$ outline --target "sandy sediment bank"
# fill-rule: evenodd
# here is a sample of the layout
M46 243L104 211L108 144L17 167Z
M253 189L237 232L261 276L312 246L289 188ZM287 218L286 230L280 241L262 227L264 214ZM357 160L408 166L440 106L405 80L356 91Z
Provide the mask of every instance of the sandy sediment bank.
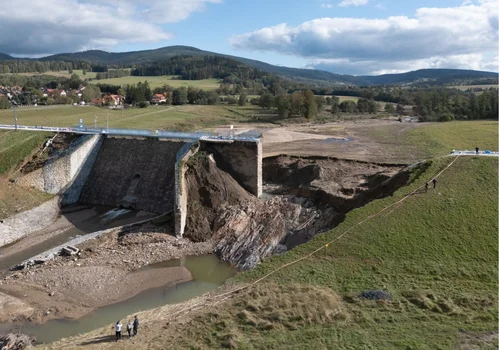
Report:
M78 318L99 307L128 299L145 290L158 287L172 285L192 280L190 272L184 267L174 267L147 269L140 269L146 265L178 258L188 255L199 255L210 253L214 247L209 242L195 243L163 233L154 232L154 227L137 227L138 232L129 232L120 235L119 229L113 229L101 236L77 246L81 249L81 255L77 257L66 257L58 256L42 265L38 265L12 274L0 281L0 292L17 299L16 301L32 309L31 313L26 311L5 313L0 314L0 322L9 322L29 319L33 322L43 322L55 318Z
M53 318L78 318L90 312L99 307L128 299L147 289L176 284L192 280L192 274L184 267L175 267L152 269L134 272L128 272L122 269L99 266L91 266L79 267L68 266L55 269L49 269L33 274L29 274L18 280L14 284L4 283L0 288L6 294L4 305L23 305L23 309L18 307L15 311L9 306L10 312L0 314L0 322L7 322L22 318L26 318L33 322L44 322Z

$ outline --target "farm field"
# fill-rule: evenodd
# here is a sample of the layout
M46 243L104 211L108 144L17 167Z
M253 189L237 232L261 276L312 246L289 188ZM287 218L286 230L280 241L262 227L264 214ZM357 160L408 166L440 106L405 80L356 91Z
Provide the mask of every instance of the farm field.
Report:
M31 72L29 73L10 73L5 75L11 75L15 74L16 75L29 76L42 75L59 77L70 78L71 76L72 75L67 72L69 71L58 71L56 72L52 71L48 71L44 73ZM85 80L91 78L95 78L97 74L96 72L91 72L87 71L85 76L82 70L73 70L73 73L79 75L81 80Z
M105 84L118 85L120 86L129 84L129 85L147 81L152 89L166 85L169 85L175 88L193 86L201 89L208 90L214 90L219 88L220 84L219 80L215 79L195 80L176 80L171 76L126 76L126 77L106 79L96 80L91 81L94 84Z
M483 85L460 85L448 86L451 88L455 88L460 90L475 89L479 88L481 89L496 88L497 90L498 86L499 85L493 84L487 84Z

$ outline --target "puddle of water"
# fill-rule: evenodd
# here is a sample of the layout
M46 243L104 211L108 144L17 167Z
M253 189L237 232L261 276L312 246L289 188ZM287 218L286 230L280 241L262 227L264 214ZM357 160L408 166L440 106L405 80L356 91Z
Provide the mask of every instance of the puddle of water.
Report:
M353 140L353 138L328 138L326 139L318 141L321 143L338 143L349 142Z
M125 209L119 209L103 206L98 206L90 208L83 208L79 209L75 205L75 210L71 210L71 207L67 207L62 215L71 223L75 226L61 233L38 244L6 257L2 257L2 248L0 248L0 275L13 266L20 263L25 260L44 252L44 251L65 243L79 235L83 235L94 232L135 222L146 219L145 215L137 218L138 212ZM15 246L16 242L11 245Z
M101 215L100 218L104 221L109 221L113 219L128 213L132 210L129 209L123 209L115 208Z
M270 199L276 196L276 195L271 193L265 192L263 190L261 197L262 200L266 200L265 201Z
M39 342L49 343L67 337L87 332L108 325L111 336L114 331L111 326L118 320L122 320L122 324L127 322L122 317L141 311L162 306L168 304L183 302L211 291L215 289L237 273L237 269L221 261L215 255L206 255L204 256L193 256L151 265L144 268L160 268L176 266L185 266L193 274L194 280L168 288L162 287L147 290L133 297L120 302L102 307L87 315L77 320L52 320L40 325L33 324L17 325L0 325L0 333L5 332L14 328L23 333L35 336Z

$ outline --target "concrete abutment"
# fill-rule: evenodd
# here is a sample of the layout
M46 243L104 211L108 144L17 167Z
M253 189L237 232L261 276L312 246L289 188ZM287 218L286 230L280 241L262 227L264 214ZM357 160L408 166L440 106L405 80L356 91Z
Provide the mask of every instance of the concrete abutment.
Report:
M176 235L182 237L185 229L188 214L188 191L185 180L185 176L187 168L186 164L195 154L201 151L211 154L218 167L229 174L244 188L250 193L258 197L262 195L262 146L260 140L252 141L226 140L200 140L179 154L177 158L177 188L175 210L175 227Z

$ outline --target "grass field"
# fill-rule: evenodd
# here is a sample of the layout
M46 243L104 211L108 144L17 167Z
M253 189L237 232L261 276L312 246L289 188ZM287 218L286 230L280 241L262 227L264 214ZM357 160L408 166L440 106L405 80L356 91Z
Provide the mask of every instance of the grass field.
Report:
M445 123L431 123L414 127L408 126L405 130L398 124L380 126L375 128L364 129L360 135L364 133L386 147L386 153L395 152L408 152L415 155L417 159L424 159L448 154L453 150L474 150L476 146L483 150L490 149L488 150L498 151L498 131L499 123L496 121L454 121Z
M97 84L106 84L119 85L136 84L139 82L143 82L147 81L152 89L166 85L169 85L176 88L179 87L184 87L193 86L201 89L208 90L214 90L220 87L220 81L216 79L194 80L176 80L171 76L128 76L126 77L108 79L94 80L93 79L92 83Z
M31 72L29 73L15 73L16 75L28 76L43 75L60 77L69 78L72 76L67 72L69 71L60 71L56 72L52 71L48 71L44 73ZM96 72L86 72L86 75L83 75L83 71L81 70L75 70L72 72L80 76L80 79L85 80L91 78L95 78L97 74ZM14 74L14 73L10 73L10 74Z
M124 110L113 110L91 106L59 106L18 108L17 112L18 122L22 125L38 125L68 127L76 125L81 118L86 125L93 126L95 116L97 116L97 127L105 127L107 115L109 115L109 126L117 128L168 129L191 130L237 121L246 121L249 115L259 113L260 109L256 107L246 107L219 105L208 106L186 105L182 106L152 106L143 109L137 108L132 108ZM0 124L13 124L13 110L0 110Z
M478 89L498 88L498 85L496 84L487 84L483 85L462 85L448 86L451 88L455 88L460 90L475 89L480 88Z

